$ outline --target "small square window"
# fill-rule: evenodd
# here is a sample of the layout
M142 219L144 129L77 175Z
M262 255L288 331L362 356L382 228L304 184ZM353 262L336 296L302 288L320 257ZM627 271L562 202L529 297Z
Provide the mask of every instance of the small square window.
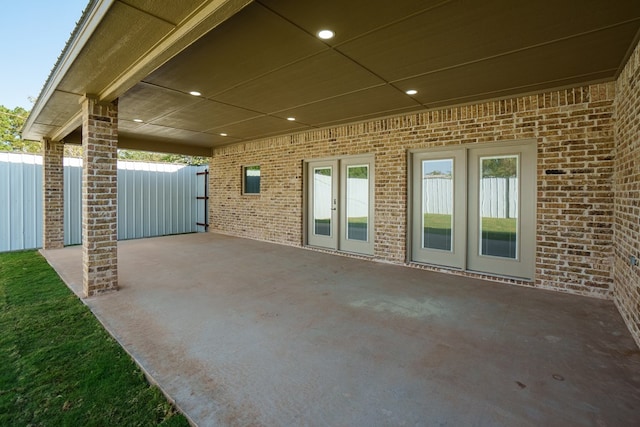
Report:
M243 168L243 194L260 194L260 165L254 165L252 166L247 166Z

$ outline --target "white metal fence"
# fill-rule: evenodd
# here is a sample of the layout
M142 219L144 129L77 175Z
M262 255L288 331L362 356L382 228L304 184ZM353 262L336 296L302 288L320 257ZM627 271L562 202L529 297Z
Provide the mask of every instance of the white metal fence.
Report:
M204 208L195 197L204 195L204 180L195 173L205 170L205 166L190 166L118 161L118 238L121 240L202 231L204 227L197 226L197 222L206 223ZM42 246L42 156L8 153L0 153L0 252L5 251L38 248ZM81 211L82 159L64 158L64 241L66 245L80 244L82 240L81 231L82 218Z
M42 159L38 156L24 155L5 153L0 153L0 251L17 250L21 249L41 247L42 233Z
M482 178L481 182L482 204L480 208L482 217L501 218L517 218L518 186L517 178ZM423 212L438 214L452 214L453 206L453 187L451 178L435 177L423 177ZM349 198L348 202L350 209L349 216L358 217L368 216L368 179L348 179L348 190ZM314 217L319 218L329 218L331 214L331 204L322 202L332 200L331 176L315 175L314 194L315 198L314 209Z
M481 201L480 211L482 217L499 218L517 218L518 194L518 178L482 178L480 183ZM427 176L423 178L423 212L438 214L452 214L453 206L453 192L452 179L443 177L431 177Z
M351 178L347 180L347 192L348 198L347 202L349 211L348 213L349 217L367 217L369 210L369 186L369 180L365 178ZM332 185L332 177L323 175L316 174L314 177L314 217L318 219L331 218Z

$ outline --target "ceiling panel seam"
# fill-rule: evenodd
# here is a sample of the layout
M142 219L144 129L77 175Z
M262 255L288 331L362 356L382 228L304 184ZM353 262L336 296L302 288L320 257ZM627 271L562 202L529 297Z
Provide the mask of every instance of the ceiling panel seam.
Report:
M404 77L400 79L391 80L390 83L396 83L441 72L463 67L474 64L523 52L541 47L549 46L561 42L612 29L621 26L640 21L640 17L623 21L611 25L563 37L544 42L531 45L524 47L484 57L473 60L455 64L447 67L443 67L414 75Z
M160 21L175 27L179 24L178 23L170 21L154 14L148 11L135 6L123 0L116 0L120 3L128 7Z
M287 121L283 118L269 114L263 114L263 115L256 117L225 123L224 125L220 125L216 126L206 129L203 133L212 134L214 131L223 129L225 127L230 127L237 124L254 120L261 118L268 117L280 120ZM308 127L309 128L314 128L317 126L297 120L294 122L299 125ZM276 132L280 134L280 131Z
M628 61L634 51L636 46L640 43L640 25L636 34L628 48L626 53L623 57L617 70L616 71L615 75L614 75L616 79L619 77Z
M150 118L146 120L146 122L152 122L166 117L177 112L181 111L194 105L205 100L207 98L194 97L193 102L185 104L184 106ZM180 94L187 96L193 96L178 90L163 86L157 84L144 81L142 81L138 84L140 84L163 90L172 92Z
M99 94L100 99L111 99L122 95L152 71L168 61L198 39L203 35L234 15L251 1L249 0L241 0L239 8L230 15L218 22L214 26L185 44L175 51L176 45L184 40L192 38L191 33L202 31L199 26L221 10L222 5L226 5L229 2L206 1L170 31L135 62L131 64ZM130 80L137 74L144 72L144 75L131 84ZM160 64L150 65L159 60Z
M377 113L369 113L351 116L349 117L319 123L313 128L320 129L346 123L351 124L356 124L364 121L376 119L375 120L395 117L399 114L409 114L412 112L419 112L425 110L419 104L418 106L402 107L394 108L381 112L384 114L380 115Z
M317 52L301 57L295 60L281 65L266 72L254 76L248 79L233 85L211 95L211 98L221 95L239 87L241 87L249 83L264 77L288 67L322 54L331 49L332 47L323 42L326 48ZM313 39L317 39L315 36L310 34L302 28L271 9L260 2L255 2L255 3L274 15L287 23L292 25L305 34L310 35Z
M282 70L288 67L292 66L320 55L326 52L331 49L328 49L304 56L275 68L271 69L271 70L254 76L248 79L228 87L220 91L216 92L211 95L211 98L222 95L228 92L243 86L247 84L260 79L264 77Z
M353 64L386 84L388 84L399 92L406 96L404 92L382 76L371 69L365 66L337 48L337 47L323 41L320 41L326 45L328 49L336 53L349 61ZM301 31L309 36L317 39L316 35L309 32L293 21L265 5L259 0L256 2L267 10ZM423 11L410 15L413 16L422 13L449 2L451 0L447 0ZM418 106L423 105L413 98L408 96ZM400 22L408 17L396 21Z
M213 135L205 132L166 126L147 123L140 127L148 127L152 129L155 128L160 130L162 129L177 130L181 131L190 132L194 134L199 134L208 138ZM144 141L155 141L174 144L180 145L191 146L195 146L195 145L186 143L183 141L164 137L152 136L147 138L141 137L135 138ZM134 138L130 135L135 135L135 133L130 131L124 131L121 135L129 139ZM235 140L242 140L236 137Z
M210 102L232 107L257 114L261 117L270 117L281 120L287 119L274 115L280 112L326 100L331 99L336 97L331 97L292 107L270 113L252 109L221 101L207 97L201 97L195 98L193 102L160 115L148 119L147 123L156 126L165 126L154 123L156 121L176 113L192 107L196 104L201 103ZM179 90L163 86L155 83L145 82L141 82L141 84L164 90L180 94L189 95ZM204 133L208 133L214 129L220 128L220 125L200 131L195 131L191 129L175 128L185 130ZM244 122L256 119L256 116L251 118L226 123L225 126ZM337 96L345 95L376 87L383 86L383 84L342 94ZM296 123L302 125L310 127L315 127L314 125L300 121L296 121Z
M183 127L173 126L167 126L155 123L151 120L145 123L140 125L139 129L143 129L146 127L153 128L153 127L165 129L179 130L196 133L208 136L214 135L212 131L223 127L250 121L260 118L269 117L280 120L287 121L284 118L268 114L259 113L259 116L227 123L202 130L196 130ZM309 128L314 128L317 126L296 120L296 124ZM229 137L242 141L248 138L236 137L232 135ZM280 133L280 130L273 133L276 134Z
M479 99L489 101L501 97L499 94L496 98L490 96L502 93L509 93L502 96L513 98L513 92L518 91L516 96L525 96L527 93L538 93L539 91L534 89L533 92L525 91L528 89L539 87L546 87L545 91L552 91L561 90L564 88L574 88L576 84L587 85L611 81L614 78L606 77L594 77L600 75L608 75L616 69L608 69L586 74L578 75L565 78L533 83L528 85L516 86L493 91L481 92L472 95L443 99L430 103L431 107L446 106L453 106L479 100ZM558 85L549 87L549 85L558 83ZM589 79L590 75L595 78Z
M402 17L359 34L356 36L332 45L326 43L330 48L339 46L359 39L370 34L420 15L429 12L452 2L452 0L444 0L441 2L433 5L406 15ZM256 0L256 2L273 13L295 26L306 33L315 37L315 34L310 33L288 18L268 6L264 4L262 0Z
M277 114L294 109L304 107L322 102L323 102L349 95L354 94L376 88L384 87L390 85L386 82L378 84L345 92L335 95L324 98L319 99L305 103L289 107L279 110L274 111L270 114Z
M194 98L194 102L188 104L154 117L147 120L147 123L159 126L163 126L153 123L153 122L192 107L197 104L208 102L229 106L263 116L269 116L281 119L282 118L264 112L243 107L209 98L210 97L200 97ZM148 82L141 82L142 84L155 87L160 89L190 96L179 90ZM246 119L228 123L228 124L232 124L254 119L255 117L250 119ZM200 132L206 133L210 130L220 126L217 126ZM185 130L192 130L188 129L182 129Z

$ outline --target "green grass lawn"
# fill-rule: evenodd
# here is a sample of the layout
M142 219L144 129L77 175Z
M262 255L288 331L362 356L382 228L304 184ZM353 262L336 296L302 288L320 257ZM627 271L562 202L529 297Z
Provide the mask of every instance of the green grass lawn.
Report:
M188 421L169 404L157 387L149 385L141 371L111 336L107 333L85 305L69 290L41 256L36 252L0 253L0 426L188 426Z
M436 229L444 229L448 230L452 228L451 219L451 215L443 214L432 214L424 213L424 220L425 228Z
M516 233L517 220L514 218L496 218L484 217L482 221L483 232L495 233L514 234ZM451 215L441 214L424 214L424 224L430 228L435 229L450 229L451 225Z
M348 219L348 223L353 224L364 224L368 223L368 217L364 216L365 217L349 217Z
M486 217L482 219L482 231L492 233L499 233L503 234L512 235L516 233L517 221L515 218L494 218Z

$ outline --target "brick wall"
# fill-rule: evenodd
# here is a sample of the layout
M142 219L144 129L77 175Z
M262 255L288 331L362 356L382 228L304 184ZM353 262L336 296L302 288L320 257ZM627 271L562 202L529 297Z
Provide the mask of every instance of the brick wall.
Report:
M43 249L58 249L64 246L64 178L64 169L63 165L64 151L64 144L48 140L45 140L43 144L43 239Z
M303 191L303 161L318 158L369 153L375 154L375 258L401 264L406 258L407 172L407 149L438 147L535 138L538 143L536 277L534 283L514 282L567 292L607 297L612 286L613 188L613 109L615 82L447 108L335 127L233 145L214 150L210 168L210 222L212 231L297 246L302 245ZM261 195L244 197L241 192L242 165L261 164Z
M617 81L616 114L616 123L615 198L614 214L615 218L615 261L614 276L615 281L614 300L637 343L640 347L640 266L630 264L630 257L640 258L640 45L639 43L627 64Z
M85 98L82 105L83 121L82 129L83 135L83 170L82 193L83 204L82 212L83 258L83 288L86 296L92 296L118 288L117 252L117 160L118 118L117 103L102 104L91 98Z

